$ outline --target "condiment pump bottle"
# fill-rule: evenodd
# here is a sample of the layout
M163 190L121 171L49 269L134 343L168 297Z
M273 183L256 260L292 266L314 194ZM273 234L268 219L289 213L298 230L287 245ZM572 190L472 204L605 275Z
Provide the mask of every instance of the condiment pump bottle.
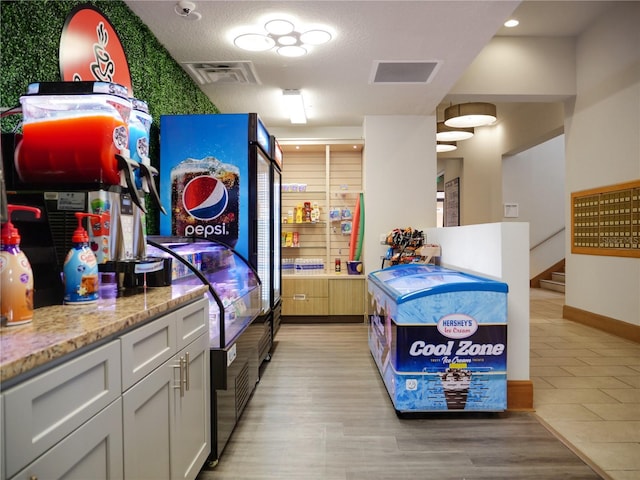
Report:
M31 266L25 254L20 250L20 234L11 221L13 211L20 210L33 212L36 218L40 218L40 209L33 207L14 205L7 205L8 221L2 224L1 231L0 264L1 282L0 311L2 317L6 319L7 327L31 322L33 318L34 293L33 284L33 274Z
M78 220L78 225L72 237L72 247L66 257L63 268L65 289L64 298L64 304L87 304L96 302L99 298L99 280L98 265L96 257L89 245L89 239L87 231L82 227L82 219L86 217L100 218L100 216L86 213L76 212L75 215Z

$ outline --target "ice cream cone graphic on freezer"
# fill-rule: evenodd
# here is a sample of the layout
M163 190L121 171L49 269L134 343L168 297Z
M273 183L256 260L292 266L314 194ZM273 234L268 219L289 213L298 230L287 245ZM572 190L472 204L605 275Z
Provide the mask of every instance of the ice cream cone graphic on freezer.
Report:
M464 410L467 400L472 373L470 371L462 369L454 369L450 368L440 374L441 384L442 385L448 409L451 410Z

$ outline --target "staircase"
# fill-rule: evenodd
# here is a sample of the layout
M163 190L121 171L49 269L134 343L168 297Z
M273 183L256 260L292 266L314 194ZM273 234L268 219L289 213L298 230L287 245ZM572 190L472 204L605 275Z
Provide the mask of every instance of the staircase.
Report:
M551 279L540 279L540 288L561 292L565 292L565 272L551 272Z

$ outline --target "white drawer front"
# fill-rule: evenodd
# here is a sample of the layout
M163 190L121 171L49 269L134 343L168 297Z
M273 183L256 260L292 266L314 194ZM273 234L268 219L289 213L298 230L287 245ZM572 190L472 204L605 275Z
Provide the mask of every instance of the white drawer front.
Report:
M4 396L4 418L5 438L12 438L5 445L7 479L77 428L121 395L120 360L120 342L113 341L26 381L6 392Z
M203 298L176 311L177 319L176 323L177 327L177 337L178 341L177 350L180 350L204 333L208 333L208 325L209 305L208 298Z
M172 312L148 324L138 328L126 334L121 337L122 347L122 392L126 390L174 355L177 351L176 344L176 313Z

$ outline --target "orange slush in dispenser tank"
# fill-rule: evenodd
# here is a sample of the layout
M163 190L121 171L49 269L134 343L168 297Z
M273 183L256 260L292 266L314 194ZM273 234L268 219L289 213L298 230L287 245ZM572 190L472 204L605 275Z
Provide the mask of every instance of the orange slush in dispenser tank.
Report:
M101 183L115 186L120 183L118 163L114 155L128 151L128 128L127 124L132 106L124 86L106 82L43 82L29 85L27 94L20 98L23 111L23 136L16 149L15 160L16 169L22 182L75 184L82 183Z
M30 322L33 317L34 294L33 285L33 274L31 266L25 254L20 250L20 237L18 231L11 222L12 211L21 210L33 212L36 218L40 218L40 209L33 207L14 205L7 205L8 215L7 222L2 224L1 231L0 266L0 282L1 286L0 307L0 313L6 320L7 326L18 325Z

